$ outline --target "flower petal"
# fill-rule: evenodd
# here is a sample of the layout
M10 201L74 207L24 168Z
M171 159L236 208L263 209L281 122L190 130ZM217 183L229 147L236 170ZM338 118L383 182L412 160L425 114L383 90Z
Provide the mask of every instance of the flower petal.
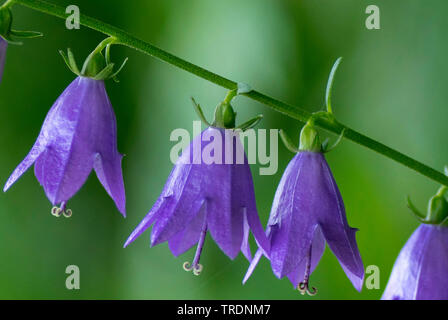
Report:
M198 214L193 219L183 230L172 237L168 241L169 247L172 252L175 256L179 256L188 250L197 243L198 243L204 223L205 215L205 205L200 210Z
M448 280L446 276L446 271L448 268L448 228L444 227L430 226L421 224L409 239L401 251L395 263L388 283L382 297L383 300L431 300L435 299L440 300L444 300L448 299Z
M143 232L147 230L159 215L163 213L166 208L170 206L171 197L164 197L159 197L149 213L145 217L133 231L124 244L124 248L126 247L140 236Z
M274 199L268 224L271 231L271 245L270 258L273 271L278 278L282 278L296 270L299 264L306 256L312 243L317 222L313 211L316 204L313 194L313 187L314 179L312 167L313 163L307 160L305 153L298 153L288 165L283 175L276 192Z
M125 192L121 165L122 159L122 155L116 154L113 159L104 159L99 153L95 160L94 165L94 169L96 173L98 178L105 189L109 195L114 201L119 211L126 217L126 212L125 205L126 201L125 196Z
M310 274L311 275L317 266L324 252L325 248L325 240L322 233L321 229L317 226L315 230L314 237L312 244ZM299 265L296 270L289 274L287 276L295 288L297 288L300 282L303 280L305 272L307 262L306 257L299 263Z
M43 141L38 138L28 155L25 158L17 167L13 172L7 181L4 187L3 191L6 192L21 176L24 173L29 169L45 149L45 145Z
M245 284L252 274L258 264L260 260L263 255L263 251L260 249L258 249L254 257L251 262L247 271L242 282L244 284Z
M357 229L350 227L347 222L343 201L340 193L326 161L322 154L322 159L321 164L323 169L319 179L321 179L322 200L321 209L319 216L319 222L328 245L339 261L344 271L357 290L361 291L363 285L364 275L364 269L363 264L356 241L356 233Z

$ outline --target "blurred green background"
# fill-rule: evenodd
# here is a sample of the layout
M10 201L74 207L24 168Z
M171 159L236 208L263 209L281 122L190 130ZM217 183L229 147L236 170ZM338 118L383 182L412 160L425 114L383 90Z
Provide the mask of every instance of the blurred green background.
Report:
M312 111L321 110L329 70L337 57L344 56L333 90L333 107L339 121L440 170L447 163L446 126L448 93L446 89L448 44L446 40L448 2L415 0L375 1L345 0L199 0L61 1L61 5L78 4L82 12L117 26L172 53L234 80L246 82L263 92ZM169 133L176 128L192 129L192 121L197 119L189 100L192 95L200 102L210 119L215 105L225 96L225 90L155 59L126 48L118 47L112 50L114 61L130 58L118 85L109 80L107 88L118 119L119 150L126 155L123 165L127 197L128 219L123 219L93 173L68 206L75 212L71 219L55 218L50 214L51 206L31 170L7 193L0 195L0 299L307 299L294 290L288 280L278 280L271 272L269 263L264 258L246 285L240 284L248 264L241 255L232 263L208 237L203 254L204 273L198 278L182 270L182 262L192 260L193 250L178 258L173 257L165 243L149 249L149 230L127 249L122 248L125 239L149 210L160 193L171 168ZM328 247L310 282L319 289L318 299L379 299L384 288L397 254L417 225L405 205L405 196L409 193L422 210L438 185L408 169L348 141L344 142L327 157L344 198L350 225L360 229L357 238L364 264L380 266L381 289L356 292ZM10 46L4 76L0 89L0 180L2 184L32 146L47 112L55 100L73 78L58 54L59 49L72 48L79 64L104 36L86 28L69 32L62 20L18 6L13 9L16 28L43 31L45 38L27 40L24 46ZM234 104L241 122L263 112L262 128L284 128L297 142L300 124L242 96ZM258 209L263 226L267 221L275 189L292 154L279 144L279 170L275 176L259 176L257 166L253 166ZM79 265L81 273L81 290L71 292L65 288L65 267L72 264ZM377 4L381 11L381 30L367 30L365 8L370 4Z

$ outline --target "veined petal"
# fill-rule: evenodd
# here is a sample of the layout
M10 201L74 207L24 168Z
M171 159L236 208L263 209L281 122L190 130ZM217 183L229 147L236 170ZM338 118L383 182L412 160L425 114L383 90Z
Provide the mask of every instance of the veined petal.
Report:
M446 271L448 267L448 228L435 226L430 226L421 224L409 239L401 251L394 265L389 281L382 297L383 300L444 300L448 299L448 281L446 275Z
M206 212L205 208L206 206L204 205L199 212L193 219L183 230L172 237L168 241L169 247L173 254L173 255L178 256L182 254L188 250L198 242L204 225L205 216Z
M38 138L31 150L25 158L17 167L13 172L7 181L4 187L3 191L6 192L22 175L24 173L30 168L45 149L45 144Z
M94 168L98 178L105 189L109 195L114 201L117 207L122 214L126 217L126 212L125 205L126 201L125 196L125 192L121 165L122 159L122 155L116 154L113 159L103 159L99 153L95 160L94 164Z
M184 229L187 225L198 213L206 200L200 191L201 180L203 179L202 173L196 165L182 163L175 166L170 176L162 194L171 194L172 198L170 208L167 208L162 215L160 215L155 223L151 236L151 245L153 246L166 241L173 236ZM207 209L209 204L207 199Z
M317 224L313 211L316 204L316 199L311 196L312 194L314 180L312 176L313 168L313 163L307 161L305 153L298 153L288 165L277 189L274 199L269 220L268 225L271 230L271 245L270 258L273 271L276 276L280 278L292 273L297 269L300 262L307 256L314 237L314 235Z
M248 222L247 213L244 207L243 212L243 240L241 246L241 251L246 258L249 262L252 260L252 255L250 247L249 239L250 231L250 227Z
M320 212L318 216L319 222L328 245L339 261L346 274L357 290L361 292L364 278L364 269L363 264L356 241L356 233L357 229L350 227L347 222L343 201L340 193L326 161L323 155L321 155L322 174L317 177L321 182L320 191L321 189L321 201Z
M242 211L243 203L237 199L243 192L233 183L238 179L235 175L234 165L228 164L209 165L207 169L208 173L208 178L204 185L204 190L213 197L209 202L207 208L208 212L207 217L207 225L211 235L223 252L232 259L236 257L241 249L243 238L243 216Z
M445 273L448 269L448 227L430 226L424 226L430 229L429 237L422 262L420 276L418 280L418 289L416 293L416 300L448 300L448 278Z
M164 197L159 197L149 213L145 217L133 231L124 244L124 248L126 247L141 235L145 231L149 228L158 216L163 214L166 209L170 207L171 197Z
M121 164L123 156L118 152L117 143L117 131L116 118L105 88L103 81L99 81L97 92L98 97L97 106L92 112L91 117L95 119L96 123L95 149L98 153L95 157L94 168L98 178L109 195L114 201L117 207L122 214L126 217L125 204L125 192Z
M263 255L263 251L260 249L258 249L254 257L251 262L247 271L242 282L244 284L245 284L252 274L258 264L260 260Z
M317 226L315 230L314 237L311 248L311 255L310 276L317 266L324 252L325 248L325 240L322 233L321 229ZM296 270L289 274L287 276L295 288L297 288L300 282L303 280L306 268L307 262L308 262L306 256L299 264Z

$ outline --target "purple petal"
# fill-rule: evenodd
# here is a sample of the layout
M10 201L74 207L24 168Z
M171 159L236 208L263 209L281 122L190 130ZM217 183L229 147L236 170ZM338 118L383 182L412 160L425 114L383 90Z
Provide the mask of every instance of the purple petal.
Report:
M324 252L325 248L325 240L322 233L320 227L316 227L312 244L311 256L310 275L311 275L317 266ZM289 274L288 278L296 289L299 284L304 278L307 261L306 256L305 259L300 262L296 270Z
M249 262L252 260L252 256L250 246L249 240L250 228L248 221L246 209L244 207L243 212L243 240L241 246L241 250L243 254Z
M124 248L126 247L141 235L142 233L148 229L158 216L166 208L170 206L171 198L169 197L164 197L159 197L151 210L133 231L124 244Z
M270 258L273 271L276 276L281 278L296 270L299 264L305 257L308 253L313 240L317 223L313 214L315 203L310 195L314 181L313 177L308 172L312 169L309 162L304 161L304 153L300 153L290 162L283 175L275 195L268 224L271 230L271 245Z
M344 271L356 289L360 292L363 286L364 274L364 269L363 264L356 241L356 233L357 229L350 227L347 222L345 210L342 198L328 165L323 155L321 155L321 161L322 169L319 178L321 185L321 211L319 215L319 222L328 245L339 261Z
M4 187L3 191L6 192L22 175L24 173L29 169L45 149L44 141L38 138L34 145L29 153L13 172L7 181Z
M382 298L384 300L448 300L448 279L445 272L448 268L448 228L435 226L420 225L407 242L401 251L395 263L388 283Z
M198 242L204 225L205 215L205 206L199 211L199 212L187 226L180 232L168 240L170 250L172 251L173 255L178 256L182 254L188 250Z
M94 165L94 169L96 173L99 180L109 195L114 201L119 211L126 217L126 213L125 204L126 203L125 196L124 184L121 165L122 159L122 155L117 154L112 158L103 158L99 153L95 160Z
M260 249L258 249L253 259L250 264L248 269L242 282L244 284L245 284L252 274L258 264L260 260L263 255L263 251Z

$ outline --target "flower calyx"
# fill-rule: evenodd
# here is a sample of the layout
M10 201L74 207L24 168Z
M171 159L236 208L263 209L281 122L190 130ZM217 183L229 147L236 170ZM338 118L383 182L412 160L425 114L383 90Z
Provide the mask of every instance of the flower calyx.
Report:
M408 195L407 199L407 204L409 208L417 219L423 224L436 225L448 227L448 187L444 186L441 186L435 195L430 198L428 205L426 214L421 213L414 205Z
M206 118L204 114L200 105L196 102L194 98L191 98L194 108L197 114L203 123L209 127L213 127L227 129L235 129L243 131L243 132L254 127L262 120L263 116L261 114L255 117L240 125L236 126L236 116L237 114L234 110L231 104L232 99L238 95L241 94L250 92L251 90L249 86L241 83L242 84L238 84L238 89L236 89L229 91L224 100L216 107L214 115L214 122L209 122Z
M15 38L22 38L22 39L39 37L43 35L42 33L34 31L21 31L12 29L13 16L10 7L12 4L12 2L7 2L2 6L0 8L0 37L2 38L10 44L17 45L22 45L22 42L16 40Z
M121 72L128 60L128 58L126 58L120 67L116 70L114 70L115 64L111 62L110 55L110 49L113 44L116 44L116 38L110 37L102 41L92 53L86 59L81 70L78 67L72 51L67 48L67 54L61 50L59 51L69 69L78 76L87 77L96 80L105 80L112 79L116 82L119 82L117 75Z

